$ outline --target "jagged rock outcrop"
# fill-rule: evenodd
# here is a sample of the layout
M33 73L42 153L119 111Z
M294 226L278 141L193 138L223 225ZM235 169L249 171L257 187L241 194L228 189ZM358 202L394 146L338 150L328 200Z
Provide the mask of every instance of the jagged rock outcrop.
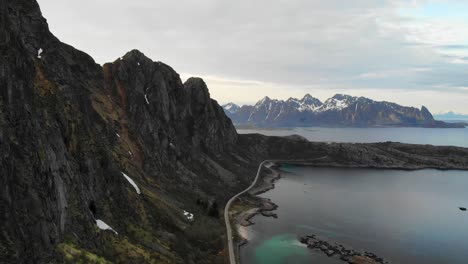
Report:
M286 101L280 100L276 100L266 97L259 101L253 106L245 105L235 110L237 108L230 108L226 113L236 124L243 125L250 125L270 127L303 126L354 126L358 127L379 126L409 126L432 127L464 127L463 124L450 124L435 120L427 108L423 106L421 109L401 106L397 104L388 102L379 102L363 97L354 97L347 95L338 94L328 99L323 103L317 99L308 94L301 99L290 98Z
M224 150L223 144L231 145L235 143L237 139L237 134L233 125L229 118L225 115L223 110L216 101L210 98L210 95L207 86L203 80L199 78L189 78L184 84L185 89L191 99L190 108L193 115L192 120L190 122L194 126L187 128L194 133L192 136L192 142L196 147L203 141L204 148L213 150L218 153ZM216 119L216 123L212 121Z

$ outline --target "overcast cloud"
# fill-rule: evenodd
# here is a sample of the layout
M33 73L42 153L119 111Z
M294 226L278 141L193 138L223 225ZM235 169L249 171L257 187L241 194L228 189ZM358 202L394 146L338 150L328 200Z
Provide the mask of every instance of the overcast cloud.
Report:
M301 0L240 0L236 1L214 0L145 1L141 0L124 1L118 0L81 1L63 0L39 0L43 13L48 20L51 30L62 40L90 54L100 64L117 59L131 49L138 49L154 60L162 61L174 67L184 77L203 76L209 85L212 96L220 102L252 103L266 95L282 99L292 96L299 97L309 93L323 100L335 93L343 93L383 100L391 100L403 104L419 107L424 104L434 112L453 110L468 114L468 29L468 5L458 1L436 1L360 0L354 1L332 0L323 1Z

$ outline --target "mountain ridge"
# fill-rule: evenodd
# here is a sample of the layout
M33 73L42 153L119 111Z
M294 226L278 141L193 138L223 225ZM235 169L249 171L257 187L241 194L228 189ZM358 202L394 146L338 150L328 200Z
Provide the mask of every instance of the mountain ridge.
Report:
M449 111L445 113L442 113L434 114L434 117L440 120L461 120L468 121L468 114L463 114L457 113L453 111Z
M272 99L267 96L260 100L255 105L244 105L240 107L230 102L231 107L237 109L237 111L225 111L235 124L240 125L253 125L263 127L300 126L354 126L358 127L379 126L407 126L430 127L456 127L458 128L465 127L461 124L450 124L435 120L429 110L423 105L421 109L403 106L387 101L377 101L364 97L359 97L342 94L336 94L323 102L307 93L302 99L292 98L285 100L280 100Z

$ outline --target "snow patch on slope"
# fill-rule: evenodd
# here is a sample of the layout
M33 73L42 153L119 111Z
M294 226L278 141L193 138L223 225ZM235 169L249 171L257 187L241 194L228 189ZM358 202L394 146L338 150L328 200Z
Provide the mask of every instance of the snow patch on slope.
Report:
M119 234L112 228L103 221L98 219L96 220L94 221L96 221L96 225L97 225L99 229L104 230L108 230L113 232L117 235Z
M134 188L136 190L137 194L141 194L140 188L137 185L129 176L122 172L121 172L122 174L127 180Z
M296 109L300 112L310 111L313 112L317 111L317 110L321 107L313 104L308 104L304 102L302 102L298 105L300 106Z
M339 111L344 109L351 105L355 99L356 98L344 96L335 96L339 98L337 98L333 97L327 100L317 111L321 112L330 111Z
M43 49L42 48L38 48L40 49L37 51L37 58L40 59L42 58L41 54L43 53Z
M223 108L230 113L232 113L232 114L237 112L238 111L240 107L237 105L233 103L229 103L225 105L224 104Z
M186 220L193 221L194 216L195 215L191 213L184 210L183 212L184 216L188 219Z

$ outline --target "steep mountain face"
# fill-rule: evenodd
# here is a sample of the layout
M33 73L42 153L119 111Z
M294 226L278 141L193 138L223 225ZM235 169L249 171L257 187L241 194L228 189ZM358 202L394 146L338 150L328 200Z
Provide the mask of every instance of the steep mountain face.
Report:
M153 62L135 49L113 63L104 65L105 87L106 93L125 110L132 121L130 129L138 132L144 144L159 147L150 150L153 154L161 151L160 146L164 149L173 148L179 151L186 151L178 146L186 144L194 145L196 150L200 148L219 154L228 146L233 145L236 141L237 136L230 121L225 115L221 107L211 98L206 85L203 80L196 78L190 78L183 85L178 74L170 67L160 62ZM219 122L212 122L213 118Z
M226 111L227 115L237 124L248 124L252 125L273 127L278 126L355 126L359 127L376 126L413 126L436 127L463 127L459 124L449 124L439 121L435 121L428 109L424 106L420 109L401 106L397 104L388 102L380 102L362 97L354 97L347 95L338 94L328 99L323 103L308 94L301 99L290 98L286 101L280 100L273 100L268 97L263 98L253 106L244 106L236 111Z
M218 205L246 179L238 178L249 168L243 159L230 155L238 140L234 127L219 105L210 98L208 90L202 79L192 78L183 84L175 71L165 64L152 61L136 50L130 52L117 61L101 66L96 64L91 57L61 42L51 34L36 2L29 0L1 1L0 48L0 176L1 221L0 234L0 263L33 263L94 262L100 258L120 262L194 263L215 262L218 252L223 249L222 236L224 230L218 218ZM112 227L118 234L102 230L106 225ZM192 220L183 214L185 210L195 215ZM205 228L211 231L202 233Z

